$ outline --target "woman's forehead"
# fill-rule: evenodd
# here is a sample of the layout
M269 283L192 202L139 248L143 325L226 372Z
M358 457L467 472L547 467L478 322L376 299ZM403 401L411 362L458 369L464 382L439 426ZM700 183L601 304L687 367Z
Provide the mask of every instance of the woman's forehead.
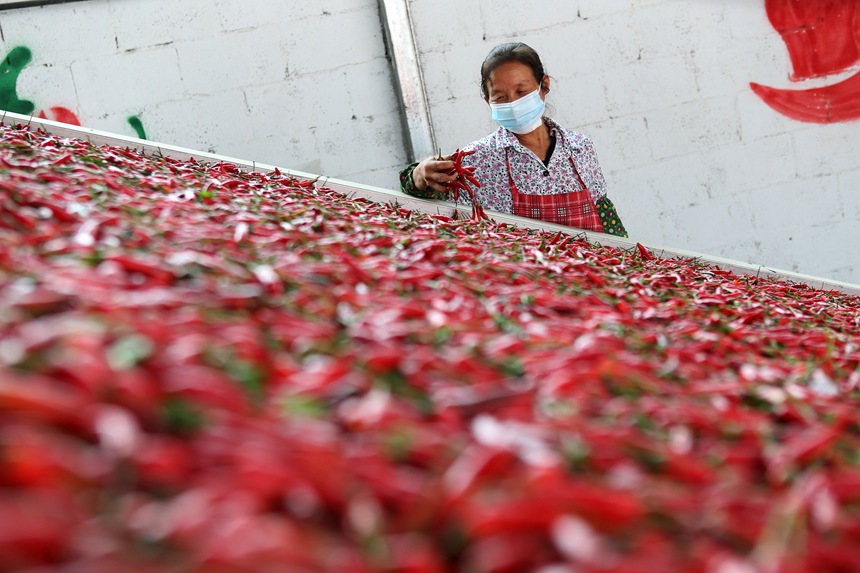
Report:
M507 62L494 69L489 75L488 80L490 84L494 86L528 84L537 83L531 68L518 62Z

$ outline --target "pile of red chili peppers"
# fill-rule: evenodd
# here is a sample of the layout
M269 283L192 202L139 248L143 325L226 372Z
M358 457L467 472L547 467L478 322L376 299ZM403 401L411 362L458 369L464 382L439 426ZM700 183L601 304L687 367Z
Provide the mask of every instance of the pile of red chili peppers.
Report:
M740 573L860 571L860 299L778 280L737 275L690 260L673 260L485 221L456 221L347 197L278 172L245 172L230 164L183 161L51 135L18 126L1 126L0 142L0 572L463 572L665 572Z

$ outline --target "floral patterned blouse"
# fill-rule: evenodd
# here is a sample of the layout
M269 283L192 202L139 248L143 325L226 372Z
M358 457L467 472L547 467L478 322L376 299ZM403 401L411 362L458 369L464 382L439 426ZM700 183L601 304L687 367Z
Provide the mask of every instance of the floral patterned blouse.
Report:
M511 176L521 193L532 195L546 195L570 192L583 189L569 158L571 158L593 199L606 233L626 237L627 233L614 206L607 196L606 185L592 141L584 134L568 130L549 118L544 118L556 143L547 164L519 142L514 134L501 127L483 139L468 144L463 150L476 152L463 158L463 166L475 166L475 176L481 184L476 193L478 201L485 209L505 213L512 213ZM415 188L411 173L418 163L413 163L400 172L401 189L406 193L419 197L450 200L448 194L429 189L422 191ZM467 204L469 199L461 195L460 201ZM508 169L508 158L510 162L510 173Z

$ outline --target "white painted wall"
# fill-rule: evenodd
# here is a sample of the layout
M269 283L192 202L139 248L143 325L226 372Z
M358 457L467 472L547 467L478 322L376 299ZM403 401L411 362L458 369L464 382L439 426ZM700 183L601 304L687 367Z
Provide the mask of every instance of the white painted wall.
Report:
M385 47L377 0L93 0L0 12L3 56L16 45L29 47L34 61L19 75L18 96L36 103L36 111L62 105L75 113L84 126L134 136L126 120L131 114L141 117L148 139L314 173L382 185L407 161L399 109Z
M450 151L494 129L478 88L479 65L493 45L516 38L538 49L555 84L549 99L556 118L569 127L587 132L595 141L613 199L634 239L860 284L860 122L820 125L797 122L772 111L749 90L749 81L789 88L790 64L785 46L766 18L763 0L529 0L410 0L438 144ZM59 104L73 110L88 127L132 135L125 118L137 114L153 140L389 188L397 186L397 171L407 160L390 65L386 56L377 0L93 0L78 3L0 12L1 49L28 45L35 59L21 74L17 91L43 110Z

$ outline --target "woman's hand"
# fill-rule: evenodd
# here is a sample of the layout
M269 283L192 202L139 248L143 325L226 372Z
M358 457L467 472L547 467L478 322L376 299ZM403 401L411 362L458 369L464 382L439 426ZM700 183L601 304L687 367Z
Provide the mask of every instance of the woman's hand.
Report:
M447 184L456 179L456 174L454 174L454 163L451 159L451 155L443 158L432 157L425 159L418 164L413 171L412 178L416 188L420 190L425 190L429 188L441 192L449 192Z

